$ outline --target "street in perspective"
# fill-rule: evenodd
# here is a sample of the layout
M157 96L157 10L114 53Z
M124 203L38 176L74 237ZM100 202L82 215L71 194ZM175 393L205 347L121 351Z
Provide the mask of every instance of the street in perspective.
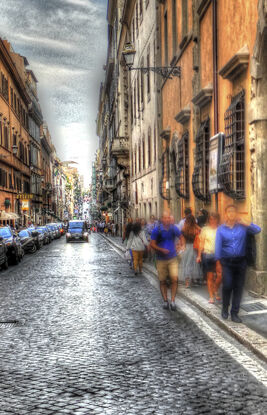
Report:
M0 1L0 362L0 415L266 415L267 409L267 218L265 187L267 183L267 0L24 0Z

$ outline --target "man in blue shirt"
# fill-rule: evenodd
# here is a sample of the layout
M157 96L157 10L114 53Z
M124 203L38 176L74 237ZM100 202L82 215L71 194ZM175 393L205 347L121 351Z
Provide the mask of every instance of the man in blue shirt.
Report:
M232 321L238 323L242 322L238 315L245 279L247 265L246 258L247 238L248 234L258 234L262 229L256 225L248 223L242 219L239 219L238 208L234 205L227 206L225 211L226 215L226 222L218 228L216 236L215 258L217 262L218 267L222 266L223 282L223 299L222 318L227 320L231 296L232 294L232 302L231 315Z
M151 247L156 251L157 261L157 268L161 292L164 302L164 308L168 310L170 306L172 311L176 310L175 300L178 284L178 264L175 240L181 237L181 232L177 227L171 224L171 219L169 214L165 212L162 216L160 225L153 230L151 237ZM166 280L169 275L171 282L171 302L169 306L167 295L167 289Z

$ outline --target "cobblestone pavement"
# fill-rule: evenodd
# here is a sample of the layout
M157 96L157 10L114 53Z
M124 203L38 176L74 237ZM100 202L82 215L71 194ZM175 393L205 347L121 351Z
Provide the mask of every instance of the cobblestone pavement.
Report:
M267 399L264 387L228 354L218 347L190 320L181 313L171 313L163 310L159 293L142 277L134 277L126 264L101 237L93 235L89 244L65 244L63 240L45 248L34 256L28 257L21 265L0 274L0 289L1 303L0 320L19 320L21 324L14 327L0 327L0 414L75 414L113 414L163 415L226 414L265 414Z

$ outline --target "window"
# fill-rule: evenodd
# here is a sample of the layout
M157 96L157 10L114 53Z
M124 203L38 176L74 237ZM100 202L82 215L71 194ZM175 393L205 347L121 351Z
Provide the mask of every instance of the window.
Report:
M136 122L136 81L134 84L134 94L133 98L134 114L134 119Z
M145 137L143 136L142 144L143 160L143 169L147 168L146 167L146 159L145 144Z
M150 89L151 91L150 84L150 72L148 69L147 74L147 88L148 102L150 99ZM148 48L147 57L147 66L149 69L150 65L150 48Z
M9 131L7 126L5 124L4 127L4 147L7 149L9 149Z
M153 177L151 180L151 196L153 196Z
M2 131L2 121L0 121L0 144L2 145L3 144Z
M173 48L173 55L175 55L177 50L177 0L172 0L172 30Z
M137 182L135 185L135 202L137 206L138 203L138 191Z
M133 95L132 93L130 98L131 102L131 126L133 123L134 115L133 100Z
M196 136L196 150L195 165L192 180L192 184L194 195L199 199L205 202L210 202L209 185L209 150L210 128L210 122L209 118L202 122Z
M139 142L138 151L138 169L140 173L141 170L141 145Z
M155 125L154 130L154 163L156 163L157 157L157 130Z
M12 176L13 175L9 174L9 189L13 189Z
M162 174L159 185L160 185L160 193L161 197L165 200L170 200L169 178L170 173L169 170L169 151L170 150L166 149L163 154L162 157Z
M187 35L188 31L188 0L182 0L182 39Z
M223 153L219 171L219 181L225 193L234 199L245 199L245 91L243 90L233 98L231 104L225 114L225 139L223 147Z
M0 186L7 187L7 172L5 170L1 169L0 170Z
M144 73L141 69L141 109L145 108L144 107ZM141 63L141 67L144 67L144 58L142 58Z
M134 173L136 176L137 172L137 150L135 146L134 159Z
M168 66L168 18L167 11L164 16L164 50L165 50L164 54L165 58L165 65Z
M143 0L139 0L139 7L140 17L140 21L142 21L143 15Z
M19 156L20 160L24 162L24 147L21 141L19 143Z
M136 2L136 32L138 32L138 17L139 19L138 14L138 2Z
M151 130L149 127L148 134L148 166L151 166Z
M14 96L13 89L14 88L10 87L10 91L11 101L11 107L14 108Z
M135 20L133 17L132 24L132 43L135 43Z
M140 110L141 106L140 101L140 74L138 74L137 81L137 114L138 112L137 118L139 118L140 114Z
M3 73L1 75L1 90L3 97L7 100L5 101L9 101L8 85L8 81L6 77L5 77Z
M134 151L132 151L131 162L132 172L132 176L134 176Z
M30 193L30 183L26 181L24 181L23 186L25 194L26 193Z
M189 198L189 133L185 132L181 138L178 143L178 155L177 170L175 184L176 191L178 195L182 198L187 199Z

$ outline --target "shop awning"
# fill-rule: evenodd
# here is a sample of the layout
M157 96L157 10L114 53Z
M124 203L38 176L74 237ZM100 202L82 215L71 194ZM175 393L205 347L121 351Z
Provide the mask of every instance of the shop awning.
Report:
M10 214L11 213L4 212L6 211L1 211L0 218L0 220L9 220L13 219Z
M17 220L21 217L16 213L12 212L7 213L10 215L12 219Z

